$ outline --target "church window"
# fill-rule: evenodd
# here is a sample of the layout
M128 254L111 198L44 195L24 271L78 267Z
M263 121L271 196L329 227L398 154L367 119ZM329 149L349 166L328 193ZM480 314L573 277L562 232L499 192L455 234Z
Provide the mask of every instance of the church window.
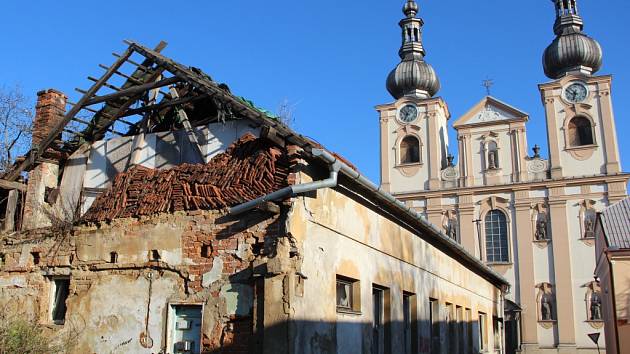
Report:
M406 136L402 141L400 145L400 164L420 163L420 145L419 141L416 137L412 136Z
M569 122L568 129L568 138L570 146L582 146L595 144L594 143L592 126L590 120L584 117L575 117Z
M485 220L486 252L486 260L489 262L509 262L508 245L507 219L505 214L499 210L492 210L486 215Z

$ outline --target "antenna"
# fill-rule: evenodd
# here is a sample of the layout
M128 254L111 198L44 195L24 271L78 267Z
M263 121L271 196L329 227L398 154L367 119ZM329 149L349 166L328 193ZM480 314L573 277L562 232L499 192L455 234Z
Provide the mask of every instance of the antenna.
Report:
M488 78L482 81L482 86L486 88L487 97L491 95L491 88L494 84L494 80Z

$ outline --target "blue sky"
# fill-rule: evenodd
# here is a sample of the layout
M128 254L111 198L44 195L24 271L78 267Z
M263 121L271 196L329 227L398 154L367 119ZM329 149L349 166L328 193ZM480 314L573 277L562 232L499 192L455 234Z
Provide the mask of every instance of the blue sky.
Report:
M378 116L373 106L392 101L385 88L386 75L399 61L397 54L400 43L399 23L403 0L340 1L336 0L302 1L277 0L269 1L133 1L127 0L85 1L5 0L0 6L0 42L3 54L0 58L0 85L18 85L34 99L36 90L52 87L64 91L76 102L78 94L73 89L90 87L86 76L100 76L99 63L112 64L111 52L122 52L126 47L122 39L133 39L151 47L164 39L170 44L163 53L185 64L202 68L216 80L227 83L235 93L246 97L274 112L285 99L295 106L295 129L347 157L375 182L379 180L379 152ZM480 82L487 77L495 80L492 95L529 113L528 140L530 148L536 143L546 147L544 112L536 85L547 81L541 66L542 51L553 39L554 10L550 0L507 1L501 0L419 0L420 15L425 21L424 39L428 61L434 66L442 82L441 96L448 102L452 115L451 124L486 94ZM627 0L578 0L586 25L585 31L600 42L604 50L604 66L600 74L614 74L613 98L623 166L630 156L630 143L625 136L629 131L630 95L629 46L630 25L627 20L630 4ZM457 146L451 129L451 148Z

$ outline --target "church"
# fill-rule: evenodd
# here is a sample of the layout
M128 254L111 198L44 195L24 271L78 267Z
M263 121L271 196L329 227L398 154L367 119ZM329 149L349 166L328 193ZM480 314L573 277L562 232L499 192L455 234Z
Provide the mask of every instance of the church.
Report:
M541 157L539 145L528 149L527 132L528 114L506 102L491 96L484 97L462 117L451 117L447 102L437 95L440 89L439 75L426 60L422 36L424 21L418 17L418 4L411 0L404 5L405 18L400 21L403 40L399 53L402 62L387 77L387 89L395 101L377 106L380 117L381 188L423 215L468 251L510 281L513 286L506 298L504 325L506 351L530 353L596 353L596 347L587 334L603 333L601 287L594 275L595 265L594 230L596 214L604 208L626 197L630 175L621 171L617 136L611 98L612 75L597 75L602 65L602 50L598 42L583 32L584 23L578 8L578 0L553 0L555 7L554 39L543 54L543 71L550 80L537 86L545 111L549 159ZM448 143L449 120L456 132L457 142ZM448 151L457 151L457 160Z

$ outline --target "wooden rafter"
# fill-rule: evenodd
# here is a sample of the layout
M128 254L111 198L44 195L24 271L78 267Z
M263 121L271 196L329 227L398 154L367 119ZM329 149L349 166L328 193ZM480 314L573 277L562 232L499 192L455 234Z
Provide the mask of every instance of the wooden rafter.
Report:
M70 121L81 109L85 104L103 85L124 63L134 52L133 48L129 47L124 53L103 75L70 110L51 130L46 138L44 138L37 148L28 153L33 155L23 161L5 176L5 180L14 181L20 176L21 172L28 168L33 162L39 159L43 153L57 137L62 132L64 128Z

